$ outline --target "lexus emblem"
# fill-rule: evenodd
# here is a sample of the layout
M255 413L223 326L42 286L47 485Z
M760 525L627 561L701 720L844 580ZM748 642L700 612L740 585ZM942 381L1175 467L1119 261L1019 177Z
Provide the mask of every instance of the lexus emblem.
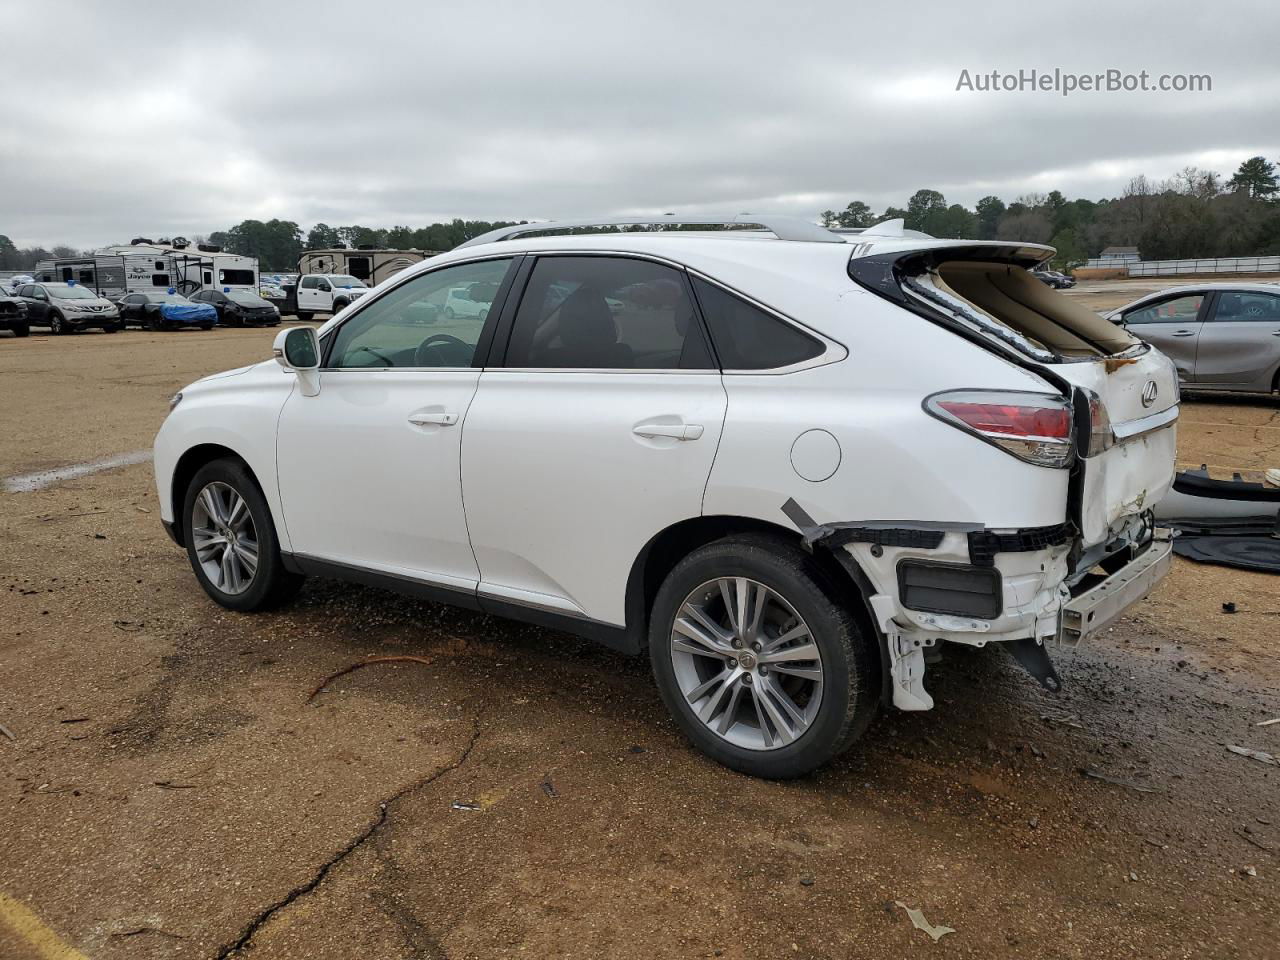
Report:
M1158 393L1158 387L1156 381L1150 379L1144 386L1141 395L1141 401L1144 408L1150 407L1156 400Z

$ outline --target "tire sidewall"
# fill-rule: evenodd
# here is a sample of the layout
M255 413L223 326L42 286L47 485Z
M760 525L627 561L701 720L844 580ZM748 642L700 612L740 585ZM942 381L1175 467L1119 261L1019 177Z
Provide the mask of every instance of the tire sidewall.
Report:
M649 641L650 657L660 693L679 726L700 750L732 769L762 777L783 779L802 776L831 759L846 746L851 711L875 711L874 703L852 703L858 689L867 690L869 678L851 678L850 644L865 643L851 616L832 601L812 577L797 574L756 543L721 541L700 549L679 563L658 591L652 610ZM773 750L757 751L735 746L711 732L693 712L679 688L670 654L670 633L675 614L689 593L702 583L722 577L742 576L765 584L785 598L802 617L820 651L824 673L821 705L812 726L794 743Z
M244 466L236 461L223 459L210 462L197 471L184 495L182 520L189 562L201 586L214 601L227 608L244 612L261 608L270 601L274 582L283 574L278 541L269 506L257 484ZM192 515L197 495L208 484L215 481L224 483L231 487L247 502L254 524L259 546L259 562L253 583L249 589L239 594L229 594L220 590L209 580L197 558L192 533Z

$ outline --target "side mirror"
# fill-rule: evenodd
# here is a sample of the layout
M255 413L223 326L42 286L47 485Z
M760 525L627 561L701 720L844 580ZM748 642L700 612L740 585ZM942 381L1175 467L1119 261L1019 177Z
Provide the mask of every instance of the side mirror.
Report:
M318 369L320 354L318 339L315 329L311 327L296 327L282 331L276 336L273 346L273 354L278 363L286 369L298 372L314 371Z

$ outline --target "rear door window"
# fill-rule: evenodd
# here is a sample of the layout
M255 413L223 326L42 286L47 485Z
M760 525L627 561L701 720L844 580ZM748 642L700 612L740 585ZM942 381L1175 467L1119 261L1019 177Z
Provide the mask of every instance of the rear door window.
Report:
M516 314L505 361L507 367L540 369L625 370L706 369L715 368L682 272L666 265L638 259L592 256L550 256L537 259Z
M726 370L761 370L787 367L819 356L825 348L822 342L722 288L694 276L693 285L721 365Z
M1254 321L1273 322L1280 320L1280 295L1242 291L1224 291L1219 294L1216 308L1211 319L1215 321L1242 322Z

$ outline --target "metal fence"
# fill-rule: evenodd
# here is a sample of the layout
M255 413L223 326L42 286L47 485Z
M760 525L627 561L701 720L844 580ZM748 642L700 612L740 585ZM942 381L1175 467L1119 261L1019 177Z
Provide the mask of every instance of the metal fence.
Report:
M1280 273L1280 256L1258 257L1221 258L1128 262L1126 266L1129 277L1141 277L1206 274L1267 273Z

